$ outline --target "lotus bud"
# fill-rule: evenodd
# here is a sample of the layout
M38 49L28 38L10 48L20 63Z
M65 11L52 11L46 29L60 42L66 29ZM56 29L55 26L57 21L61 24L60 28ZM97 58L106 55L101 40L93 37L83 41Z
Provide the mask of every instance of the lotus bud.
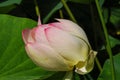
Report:
M74 69L75 67L75 72L79 73L80 74L85 74L91 71L93 67L94 63L94 59L96 54L96 51L93 51L89 43L86 35L83 29L79 26L73 22L69 20L63 19L55 19L59 21L47 24L40 24L40 20L38 23L38 26L32 29L29 29L23 30L22 35L24 41L26 45L25 48L28 55L32 60L33 62L44 69L51 71L70 71Z

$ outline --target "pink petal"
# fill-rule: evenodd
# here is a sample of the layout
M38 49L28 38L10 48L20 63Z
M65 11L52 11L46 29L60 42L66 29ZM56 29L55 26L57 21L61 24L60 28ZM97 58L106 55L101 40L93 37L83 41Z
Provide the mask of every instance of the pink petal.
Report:
M22 37L26 45L28 43L33 43L34 41L34 39L32 35L32 30L28 29L24 30L22 32Z
M28 44L27 43L26 50L30 58L38 65L43 68L47 70L54 71L67 71L72 69L74 67L72 66L68 66L68 65L64 59L56 52L50 47L46 45L37 43L33 44Z
M88 46L84 41L73 35L71 35L67 33L66 32L54 27L49 27L51 28L48 28L45 30L47 38L51 46L57 51L58 51L58 54L59 52L61 56L62 56L67 60L73 63L74 64L75 64L79 61L85 61L87 57L88 53Z
M48 44L48 42L46 38L46 36L44 30L50 26L46 25L41 25L37 27L34 33L35 33L34 37L35 35L35 40L40 43Z

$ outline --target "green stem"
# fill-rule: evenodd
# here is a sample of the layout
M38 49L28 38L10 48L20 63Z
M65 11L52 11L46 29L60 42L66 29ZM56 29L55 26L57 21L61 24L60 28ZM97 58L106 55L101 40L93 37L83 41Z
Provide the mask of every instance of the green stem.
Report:
M76 24L77 22L71 11L65 1L66 0L61 0L61 1L63 4L66 10L72 21L74 21Z
M36 14L39 18L40 17L40 13L38 5L36 0L34 0L35 8Z
M98 0L95 0L97 8L100 18L104 32L104 33L106 40L106 47L108 54L110 58L111 66L112 76L112 80L115 80L115 71L113 58L112 51L110 45L108 34L106 27L105 22L103 18L100 6Z
M73 71L67 71L65 76L64 76L63 80L72 80L73 76Z
M98 68L100 71L101 72L102 72L102 68L100 63L97 57L95 59L96 65L97 63Z
M63 18L63 14L62 10L59 10L60 18L63 19L64 17Z

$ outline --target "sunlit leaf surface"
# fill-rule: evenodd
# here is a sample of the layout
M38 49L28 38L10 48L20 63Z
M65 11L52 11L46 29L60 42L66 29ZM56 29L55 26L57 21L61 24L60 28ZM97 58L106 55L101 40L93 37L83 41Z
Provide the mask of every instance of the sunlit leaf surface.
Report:
M55 72L49 72L42 69L41 69L34 64L28 57L26 54L24 47L24 44L22 40L22 36L21 34L23 29L33 27L35 27L37 23L34 21L29 19L16 17L5 15L0 15L0 80L30 80L41 79L39 80L46 78L47 78L53 74Z

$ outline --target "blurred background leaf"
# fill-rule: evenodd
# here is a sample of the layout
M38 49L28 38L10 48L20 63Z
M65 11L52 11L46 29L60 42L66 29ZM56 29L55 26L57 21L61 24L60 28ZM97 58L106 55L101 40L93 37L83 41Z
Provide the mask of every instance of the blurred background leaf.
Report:
M110 44L111 44L111 48L115 47L116 45L120 45L120 40L115 38L111 36L109 36Z
M17 6L13 5L7 5L9 6L1 7L0 8L0 13L4 14L2 13L8 13L9 12Z
M7 13L16 7L15 3L16 4L20 4L22 0L2 0L4 1L1 0L0 3L0 13Z
M35 27L37 23L34 21L29 19L16 17L11 16L7 15L2 15L1 13L0 18L0 80L30 80L41 79L39 80L47 78L55 73L56 72L52 72L46 71L36 66L28 57L25 51L24 46L25 46L22 40L22 30L26 28L30 28Z
M116 25L116 26L120 24L120 9L118 8L112 8L111 11L110 21L115 25Z
M120 7L119 0L105 0L105 1L102 5L103 13L104 17L107 27L109 34L116 38L120 39Z
M115 38L111 36L109 36L110 43L111 47L112 48L118 45L120 45L120 40ZM105 49L105 45L104 47L103 45L102 50Z
M71 0L67 0L69 1L77 3L85 4L89 4L90 2L90 0ZM93 0L91 0L91 1L95 1Z
M56 1L52 0L37 0L37 1L39 8L41 16L41 19L43 23L49 22L47 21L51 19L50 18L54 19L51 17L55 15L52 14L54 14L61 8L62 8L63 5L61 4L60 0L54 0ZM17 7L7 14L23 17L27 17L32 19L37 20L37 16L35 11L35 7L34 0L23 0L20 5L17 5ZM49 2L49 6L48 4Z
M0 7L2 7L15 4L20 4L22 0L2 0L4 1L1 0L0 3Z
M60 2L54 7L53 8L45 17L44 16L43 23L46 23L50 18L53 14L61 8L63 7L63 4Z

